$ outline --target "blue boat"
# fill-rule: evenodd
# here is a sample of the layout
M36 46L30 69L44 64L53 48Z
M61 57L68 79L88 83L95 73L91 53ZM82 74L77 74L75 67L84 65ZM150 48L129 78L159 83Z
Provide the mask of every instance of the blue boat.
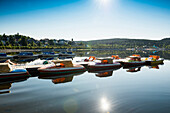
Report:
M0 72L0 82L1 80L12 79L25 77L29 77L30 76L27 70L25 69L14 69L7 63L0 63L0 69L1 67Z
M39 56L42 57L58 57L60 55L53 53L55 52L42 52L44 53Z
M60 51L59 56L75 56L75 54L71 52L61 52Z
M0 58L1 62L3 60L11 59L12 57L13 56L9 56L5 53L0 53Z
M18 58L33 58L34 56L32 52L22 52L18 54Z

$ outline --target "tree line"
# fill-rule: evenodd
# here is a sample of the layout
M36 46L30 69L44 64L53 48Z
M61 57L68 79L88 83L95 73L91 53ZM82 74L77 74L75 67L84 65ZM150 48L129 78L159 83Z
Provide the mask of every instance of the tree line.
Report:
M66 42L58 43L59 40L55 39L50 39L46 38L46 39L37 40L28 36L20 35L18 32L17 34L11 35L5 35L7 34L0 35L0 49L45 49L50 48L48 49L57 48L61 49L64 48L86 48L84 44L82 42L78 43L75 43L73 40L73 39L69 41L67 40L61 40Z
M48 49L57 48L61 49L64 48L71 48L86 49L90 48L95 49L112 49L116 48L120 49L131 48L161 48L170 49L170 38L165 38L161 40L156 40L138 39L124 39L120 38L108 39L99 40L85 41L79 41L67 40L61 39L63 40L51 39L47 39L49 38L38 40L37 40L28 36L20 35L18 32L17 34L11 35L5 35L7 34L0 35L0 49L45 49L50 48Z

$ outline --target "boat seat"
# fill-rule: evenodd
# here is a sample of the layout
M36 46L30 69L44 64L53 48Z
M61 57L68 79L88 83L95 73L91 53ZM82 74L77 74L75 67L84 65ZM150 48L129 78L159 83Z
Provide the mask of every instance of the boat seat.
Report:
M10 63L0 63L0 73L7 73L12 71L12 69L10 65L8 64Z

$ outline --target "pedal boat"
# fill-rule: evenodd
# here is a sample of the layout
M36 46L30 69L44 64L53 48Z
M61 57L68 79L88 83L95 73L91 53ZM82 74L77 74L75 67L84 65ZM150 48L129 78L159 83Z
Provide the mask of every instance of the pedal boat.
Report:
M121 58L117 55L112 55L111 58L112 58L114 63L120 63L126 61L126 59L123 59Z
M142 58L142 60L146 62L147 65L154 65L159 64L163 64L164 58L160 58L160 56L155 55L151 55L147 58Z
M127 67L132 67L145 65L146 62L145 61L141 61L141 56L139 55L133 55L128 57L127 57L125 61L119 63L121 63L121 64L124 68Z
M96 60L95 56L91 56L88 58L86 57L80 60L76 61L76 65L77 64L83 65L85 68L88 68L88 65L92 63L93 65L93 63L98 61Z
M12 69L8 63L0 63L0 69L1 67L0 72L0 80L9 79L14 79L18 78L29 77L30 75L26 69Z
M84 66L77 64L72 64L72 63L71 61L61 60L57 60L55 61L51 61L54 62L54 65L50 65L52 66L38 68L39 73L40 71L40 76L45 76L50 75L48 76L55 75L59 75L70 74L80 72L86 71L86 68Z
M102 62L95 62L88 64L87 68L88 66L88 71L92 71L99 70L109 69L120 68L121 66L121 64L119 63L113 63L113 60L108 58L99 58L96 60L100 60Z
M13 58L13 57L8 55L5 53L0 53L0 61L5 61L5 60Z
M42 52L44 53L38 56L41 57L58 57L59 55L60 54L56 54L53 52Z

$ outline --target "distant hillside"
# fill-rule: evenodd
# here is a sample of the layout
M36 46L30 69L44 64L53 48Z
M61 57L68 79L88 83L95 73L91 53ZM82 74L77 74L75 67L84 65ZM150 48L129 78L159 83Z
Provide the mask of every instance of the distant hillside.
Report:
M46 39L37 40L28 36L24 36L19 34L18 32L17 34L11 35L5 35L7 34L0 35L0 49L32 49L37 48L37 49L41 48L39 49L54 48L62 48L60 49L65 48L87 48L81 43L75 43L72 38L72 40L57 39L59 40L55 39L51 39L45 38Z
M105 39L99 40L83 41L79 41L86 44L92 47L93 48L137 48L135 47L142 48L152 47L155 48L166 48L170 49L170 38L166 38L161 40L155 40L139 39L127 39L116 38L112 39Z
M161 40L156 40L138 39L130 39L120 38L106 39L100 40L82 41L76 41L76 42L72 40L56 39L50 39L46 38L46 39L37 40L28 36L24 36L17 33L18 34L10 35L4 35L6 34L0 35L0 49L25 49L44 48L78 48L85 49L89 48L98 49L118 49L137 48L141 49L146 48L163 48L170 49L170 38L165 38Z

